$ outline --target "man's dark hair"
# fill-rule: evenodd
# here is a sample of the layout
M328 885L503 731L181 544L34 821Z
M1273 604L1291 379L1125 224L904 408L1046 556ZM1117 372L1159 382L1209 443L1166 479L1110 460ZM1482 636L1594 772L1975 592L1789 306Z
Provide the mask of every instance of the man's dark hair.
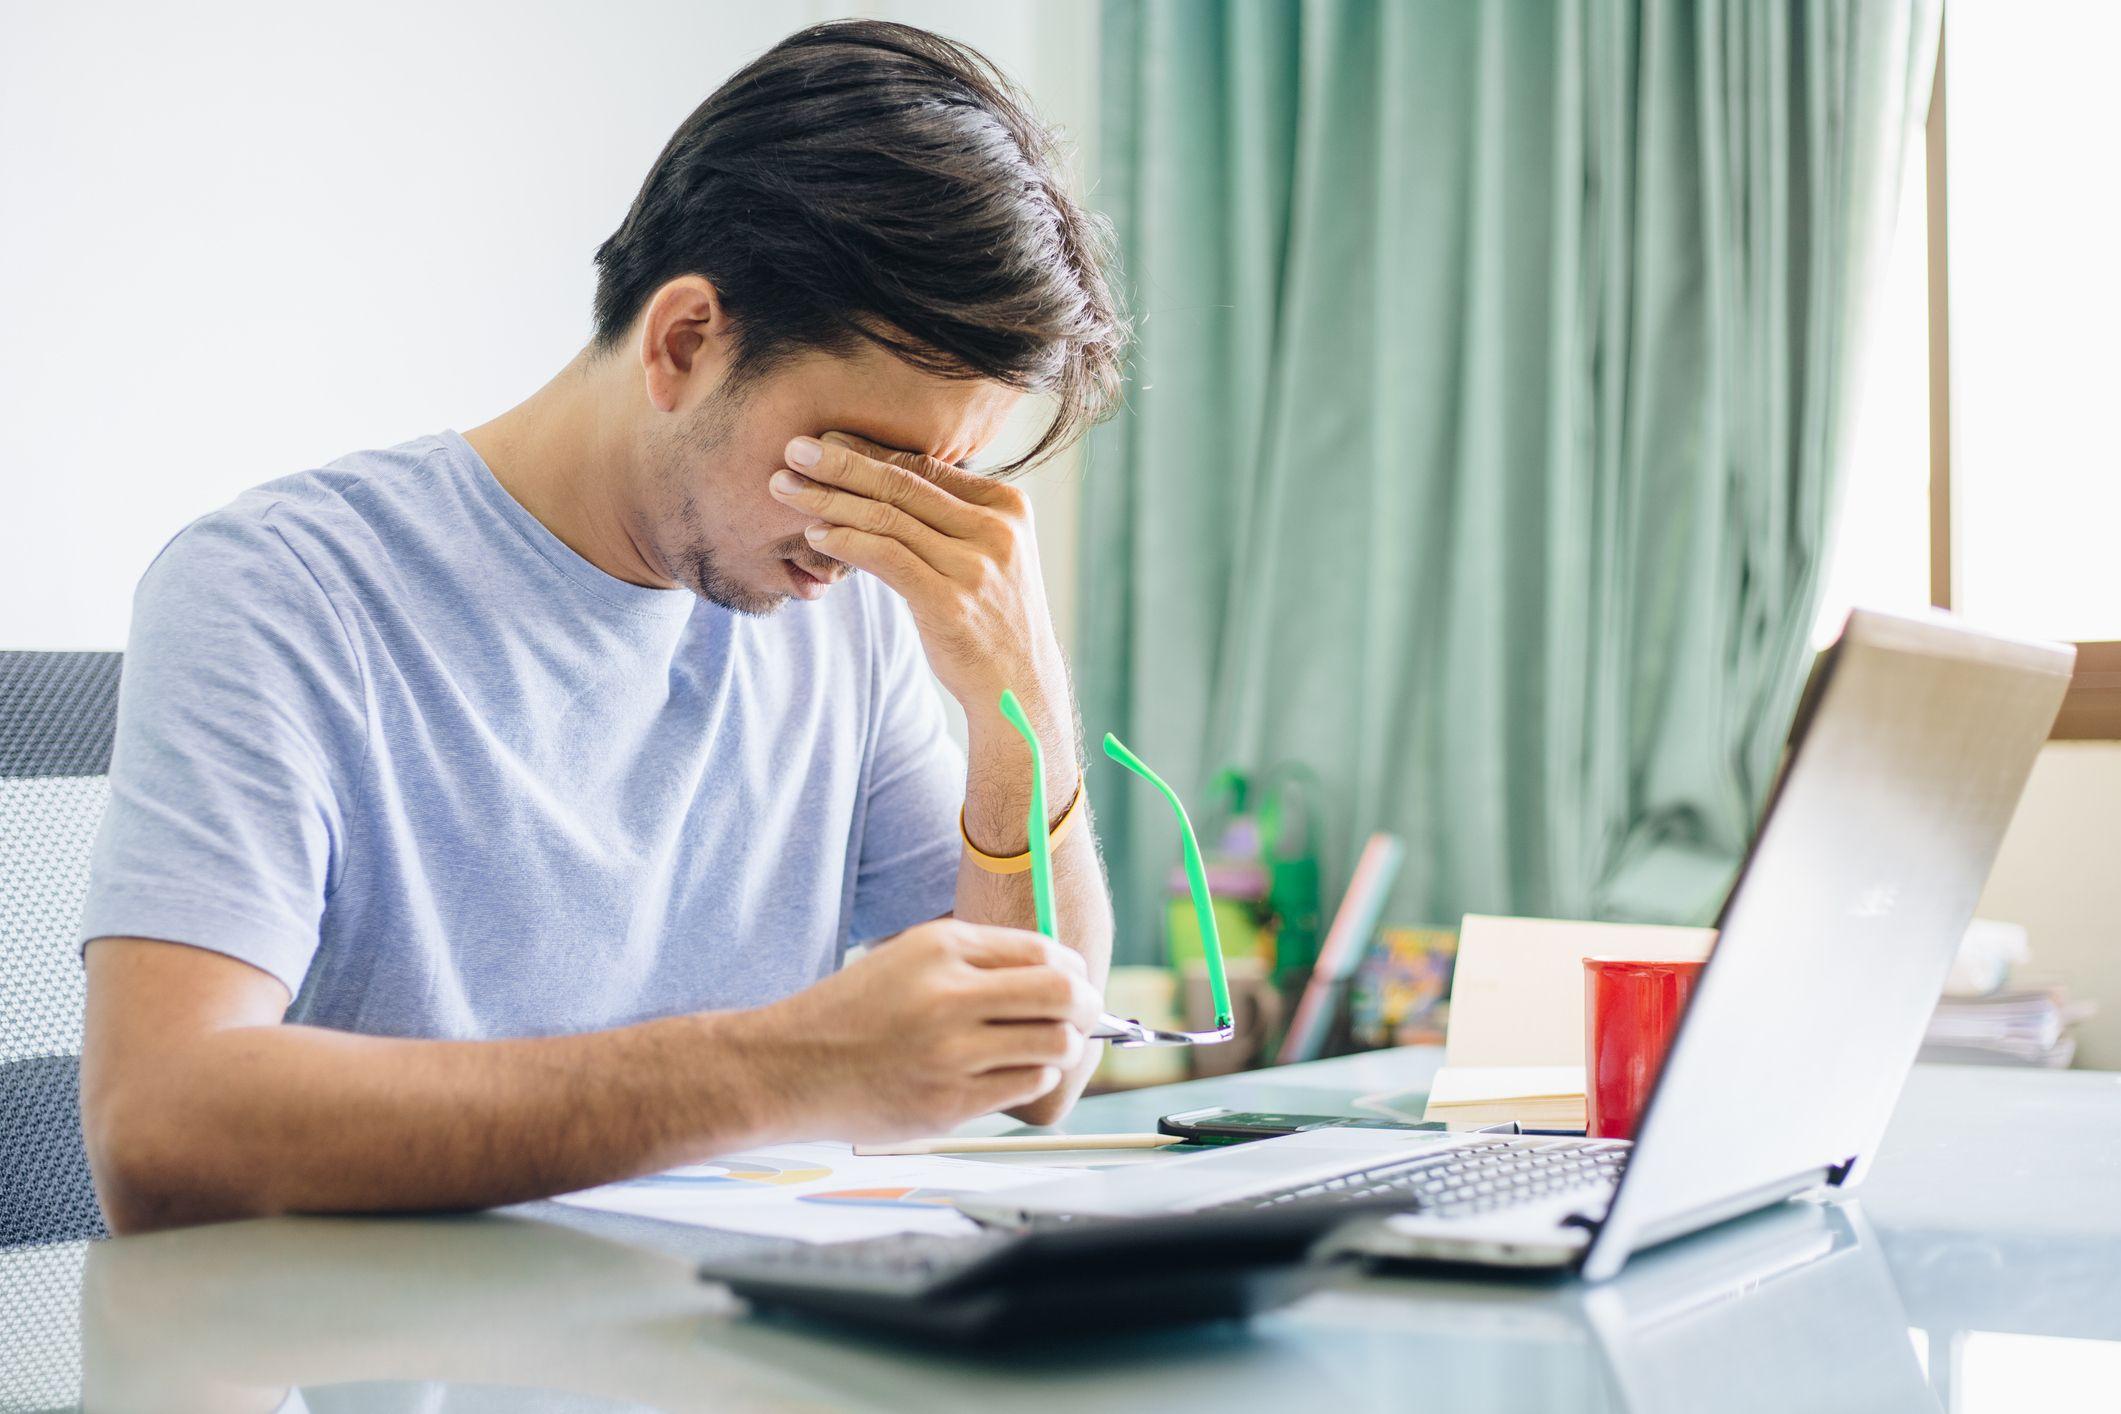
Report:
M737 375L753 375L802 350L841 351L870 340L918 368L947 376L987 379L1056 397L1060 411L1036 447L1009 469L1020 469L1065 444L1110 410L1117 396L1126 325L1104 273L1110 246L1109 226L1067 196L1050 134L1012 83L988 60L965 45L904 24L844 20L793 33L727 81L682 123L650 171L623 223L596 253L595 347L614 349L657 287L689 273L711 280L734 327Z

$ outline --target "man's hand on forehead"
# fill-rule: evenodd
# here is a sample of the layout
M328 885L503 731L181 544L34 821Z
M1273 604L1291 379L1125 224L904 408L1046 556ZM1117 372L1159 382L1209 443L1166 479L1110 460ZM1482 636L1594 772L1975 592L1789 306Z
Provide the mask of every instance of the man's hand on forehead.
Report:
M917 487L907 482L923 483L963 501L984 505L986 489L1001 484L957 464L915 451L880 444L850 433L829 431L817 439L825 450L817 465L801 472L804 476L850 492L894 503L893 488L902 488L901 494L920 495Z
M851 434L830 431L819 438L797 437L786 448L787 468L774 474L770 490L778 500L817 518L804 534L815 551L871 574L908 601L937 675L969 710L991 714L994 700L1005 686L1022 691L1058 670L1060 656L1045 604L1028 499L1019 488L920 453L888 448Z

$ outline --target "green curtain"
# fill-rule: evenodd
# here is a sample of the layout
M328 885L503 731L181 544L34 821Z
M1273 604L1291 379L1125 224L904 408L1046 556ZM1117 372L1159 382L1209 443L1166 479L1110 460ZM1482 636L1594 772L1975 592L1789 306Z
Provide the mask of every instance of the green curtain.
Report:
M1125 412L1093 435L1084 487L1077 671L1087 724L1118 732L1196 800L1218 767L1306 760L1324 776L1330 887L1367 831L1390 828L1409 844L1393 918L1451 924L1466 910L1694 922L1710 916L1744 851L1800 689L1843 448L1857 333L1927 95L1938 20L1921 0L1553 0L1105 0L1098 202L1114 216L1138 333ZM1167 814L1113 776L1097 797L1128 959L1154 957L1162 885L1175 854Z

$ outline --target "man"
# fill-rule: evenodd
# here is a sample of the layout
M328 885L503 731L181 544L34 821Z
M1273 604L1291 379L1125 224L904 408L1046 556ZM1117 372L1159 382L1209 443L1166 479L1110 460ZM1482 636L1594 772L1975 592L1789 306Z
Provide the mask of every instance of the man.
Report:
M1021 493L970 471L1027 390L1058 405L1041 452L1074 435L1112 400L1122 329L1101 272L1103 230L1064 194L1045 133L992 65L962 47L905 26L848 22L796 33L729 81L681 126L600 251L594 341L545 387L501 418L268 483L180 533L141 582L84 935L89 984L83 1119L100 1195L116 1231L275 1212L456 1208L526 1200L772 1141L909 1136L999 1108L1044 1123L1064 1113L1085 1081L1112 926L1079 773L1079 735ZM1022 698L1045 744L1061 944L1037 936L1024 872L1031 757L995 708L1004 687ZM948 739L934 678L966 709L969 751ZM841 969L849 945L880 944Z

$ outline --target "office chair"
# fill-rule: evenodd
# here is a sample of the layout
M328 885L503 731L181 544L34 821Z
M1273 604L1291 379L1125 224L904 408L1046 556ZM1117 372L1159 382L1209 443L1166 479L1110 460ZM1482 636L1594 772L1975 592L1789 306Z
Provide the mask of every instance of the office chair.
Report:
M78 1295L87 1241L107 1235L89 1176L77 1106L86 982L75 938L86 891L90 851L106 800L121 657L119 653L0 652L0 1349L0 1409L58 1407L79 1395Z

